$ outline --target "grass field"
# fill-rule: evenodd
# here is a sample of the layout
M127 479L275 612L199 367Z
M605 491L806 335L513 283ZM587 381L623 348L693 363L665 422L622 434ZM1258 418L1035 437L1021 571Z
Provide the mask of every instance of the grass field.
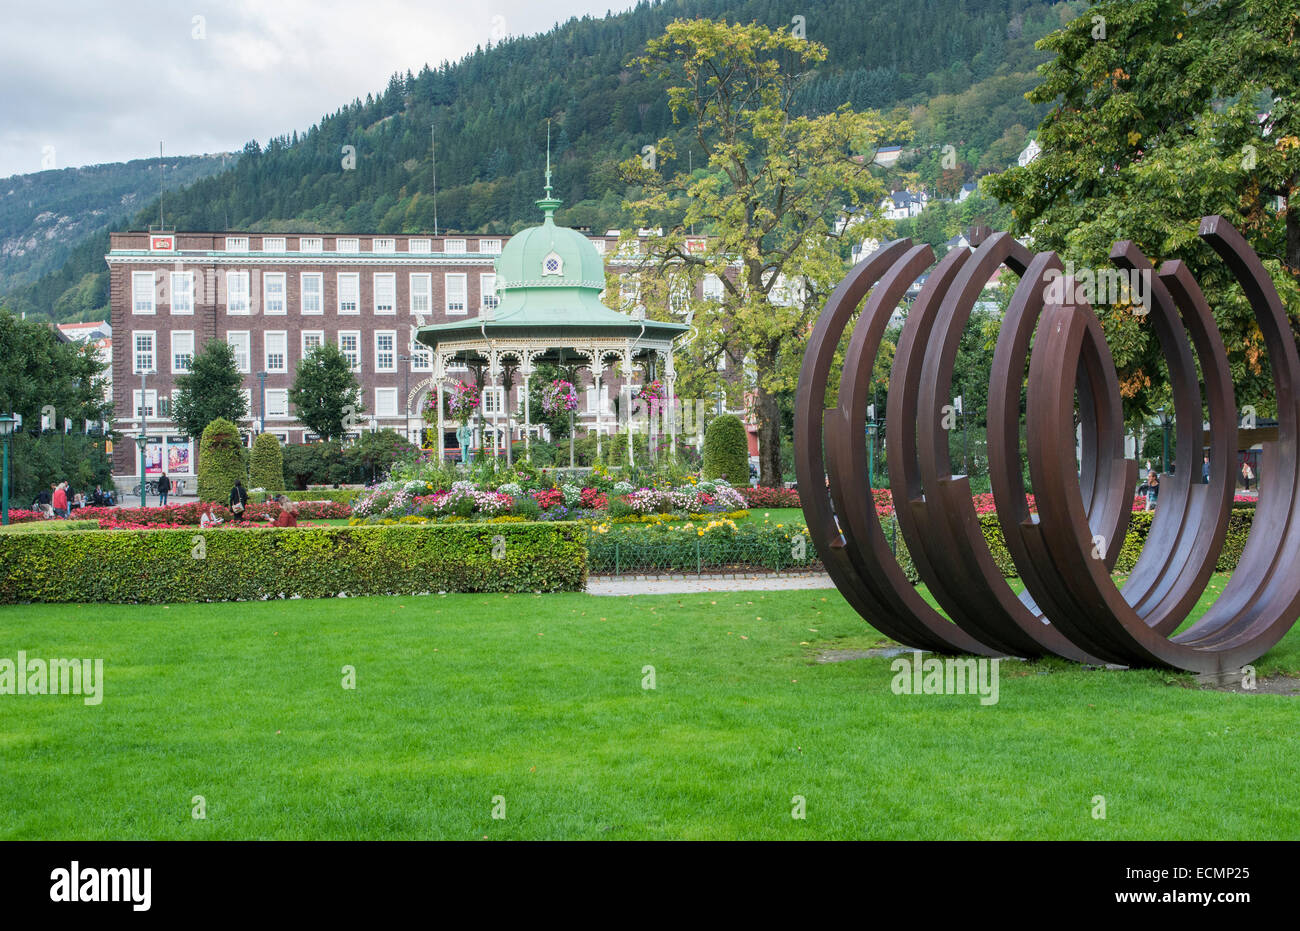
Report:
M974 696L896 696L887 657L819 665L818 652L882 645L835 591L633 597L464 595L178 606L0 607L0 656L103 657L106 683L102 703L88 708L79 696L0 696L0 838L586 838L1300 838L1300 801L1293 788L1300 747L1300 702L1294 697L1199 690L1188 677L1153 671L1098 671L1062 662L1003 662L998 704L983 707ZM1294 631L1257 665L1261 674L1300 671L1300 631ZM343 666L355 666L356 689L343 689ZM795 795L806 799L806 819L791 818ZM1106 797L1106 820L1091 817L1098 795ZM205 797L206 820L190 816L198 795ZM493 819L494 796L503 798L505 819ZM651 665L657 688L642 688Z

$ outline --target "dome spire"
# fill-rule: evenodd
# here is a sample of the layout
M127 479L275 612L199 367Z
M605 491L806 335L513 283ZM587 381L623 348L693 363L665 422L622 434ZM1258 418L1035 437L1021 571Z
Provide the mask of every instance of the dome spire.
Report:
M550 118L547 122L547 156L545 176L545 197L536 201L535 204L542 209L545 218L544 223L548 225L553 224L555 211L563 202L553 195L552 182L551 155Z

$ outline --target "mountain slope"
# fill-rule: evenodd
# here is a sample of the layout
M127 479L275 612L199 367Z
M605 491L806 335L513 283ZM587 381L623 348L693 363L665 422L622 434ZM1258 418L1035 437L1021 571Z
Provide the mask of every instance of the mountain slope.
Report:
M306 132L248 145L233 168L168 197L167 219L178 228L392 232L440 229L507 233L536 219L532 202L540 193L547 120L552 122L556 192L568 205L559 218L567 224L601 229L625 224L615 164L666 134L676 133L663 88L627 63L674 18L702 16L789 26L792 8L782 0L663 0L618 15L571 20L547 33L477 50L458 62L393 77L385 90L327 116ZM857 108L918 107L940 96L961 102L958 120L949 106L938 120L917 109L919 142L934 148L951 143L971 166L1013 126L1036 126L1044 108L1028 104L1022 96L1043 57L1032 44L1084 6L1083 2L1047 3L1040 0L811 0L798 6L808 38L828 44L829 58L805 87L801 105L807 112L822 112L846 102ZM86 243L70 254L62 269L4 299L12 309L57 316L74 307L105 278L101 247ZM437 194L435 203L429 132L437 126ZM136 214L136 227L156 219L156 204ZM679 136L677 149L685 160L691 141ZM346 165L350 145L355 151L354 167Z

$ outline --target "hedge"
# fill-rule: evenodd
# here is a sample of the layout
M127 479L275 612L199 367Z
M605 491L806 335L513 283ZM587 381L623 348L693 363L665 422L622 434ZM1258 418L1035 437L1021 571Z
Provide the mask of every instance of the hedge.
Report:
M270 493L277 493L284 490L283 466L283 456L278 438L272 433L260 433L255 438L250 456L248 480L250 487L261 488Z
M181 530L76 531L58 534L0 535L0 603L64 602L85 603L175 603L257 600L272 598L421 594L435 592L517 592L582 590L587 580L586 527L573 523L533 523L529 524L404 526Z
M725 478L736 486L747 484L750 475L748 445L748 435L740 418L734 415L724 414L714 418L706 428L701 475L706 479Z
M350 506L354 498L358 497L362 492L356 489L322 489L303 491L286 491L280 492L289 500L295 502L308 502L327 501ZM270 495L266 492L249 492L249 503L264 503Z
M1254 514L1254 507L1235 507L1230 512L1227 534L1216 567L1217 572L1232 572L1238 563L1250 532ZM1128 531L1114 570L1120 573L1130 573L1136 564L1149 532L1154 512L1139 511L1132 513ZM987 513L979 516L982 532L995 562L1006 578L1019 575L1006 545L996 513ZM896 556L909 580L916 584L920 579L906 547L902 533L898 531L896 535ZM882 518L886 536L891 534L890 521Z
M19 534L46 533L55 533L74 530L99 529L99 522L95 520L82 520L50 519L36 522L13 523L0 527L0 533Z
M211 502L226 502L236 479L245 479L247 472L246 455L237 426L229 420L218 418L207 425L202 434L199 451L197 493L200 501Z

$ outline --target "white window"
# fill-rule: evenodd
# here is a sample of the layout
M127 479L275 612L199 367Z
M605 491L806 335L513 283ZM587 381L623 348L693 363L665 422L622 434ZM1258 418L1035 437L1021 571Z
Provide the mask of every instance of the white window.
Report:
M355 238L338 238L336 241L336 251L342 253L355 253L359 252L359 239Z
M396 330L375 331L375 372L397 372L395 345L396 347Z
M396 240L392 238L377 238L372 241L372 252L377 253L396 253Z
M412 327L411 334L411 341L409 349L411 357L410 367L412 371L432 371L432 357L429 347L416 341L416 330Z
M673 283L670 289L669 298L669 307L670 311L676 314L685 314L689 309L689 297L688 284L683 281L678 281Z
M723 298L723 285L720 277L713 273L709 273L704 276L702 288L703 296L705 300L721 302Z
M605 254L607 244L605 239L593 239L592 242L599 254Z
M427 273L410 274L410 314L430 314L432 310L432 275Z
M378 315L393 315L396 311L396 277L394 273L375 273L374 278L374 312Z
M232 347L234 351L237 370L242 373L251 373L251 340L249 331L227 331L227 343Z
M467 275L463 273L446 273L445 278L446 305L445 310L447 314L465 314L467 310Z
M504 403L504 387L484 387L481 392L483 413L487 416L505 414Z
M281 272L275 273L265 273L263 277L264 284L263 305L265 315L284 315L286 311L286 274Z
M253 417L255 409L253 403L252 392L252 388L242 388L241 393L245 401L245 409L246 413L244 419L248 419ZM245 446L251 446L252 438L250 435L245 438Z
M324 343L324 332L320 330L303 330L301 336L302 354L304 357L314 349Z
M151 272L133 272L132 277L132 305L134 314L155 314L155 274Z
M319 315L323 313L323 273L301 273L301 314L306 315Z
M612 414L612 405L607 390L609 386L603 385L598 396L595 386L591 386L585 389L585 411L590 412L596 411L598 403L602 414Z
M249 251L249 237L226 237L225 242L225 250L228 252L236 252L245 253Z
M490 309L496 307L499 302L496 293L496 275L492 273L480 274L480 283L481 307Z
M444 252L447 254L462 254L467 252L466 243L466 239L445 239Z
M133 373L137 374L154 372L156 367L155 331L133 331Z
M133 394L134 419L138 419L142 417L155 417L157 413L157 391L152 389L147 390L143 395L139 389L134 389Z
M323 251L323 238L317 237L302 237L299 241L299 251L306 253L318 253Z
M563 276L563 258L553 250L544 258L541 273L542 277L551 276Z
M286 251L286 239L283 237L263 237L261 252L267 252L282 253Z
M171 272L170 277L171 301L171 314L194 314L194 272Z
M340 350L349 360L353 372L361 372L360 331L340 331L338 335L338 345Z
M284 418L289 417L288 389L269 389L265 390L266 408L266 415L269 419L273 417Z
M375 417L397 417L399 412L398 401L398 390L395 386L391 388L375 388Z
M194 331L171 331L171 347L172 357L171 370L173 374L189 373L195 347Z
M287 333L283 331L267 331L264 335L264 354L265 370L270 373L287 373Z
M426 254L431 253L431 239L410 239L408 242L408 252L416 254Z
M502 247L502 241L499 239L484 239L479 241L479 252L489 254L500 254Z
M338 314L359 314L360 287L359 273L338 273Z
M248 271L227 271L226 276L227 298L227 313L231 315L248 315L250 311L250 283Z

